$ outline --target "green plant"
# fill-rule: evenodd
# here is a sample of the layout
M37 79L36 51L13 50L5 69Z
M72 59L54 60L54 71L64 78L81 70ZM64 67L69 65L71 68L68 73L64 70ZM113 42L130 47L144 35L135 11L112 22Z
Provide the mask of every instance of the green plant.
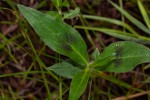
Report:
M18 7L20 11L33 28L35 31L48 47L57 52L70 58L69 60L65 60L52 66L48 67L48 70L50 70L61 76L72 79L72 80L69 92L69 100L76 100L81 96L85 89L88 83L88 81L90 77L93 73L102 72L116 72L118 73L123 72L127 72L132 70L138 65L142 63L145 63L150 62L150 49L140 44L128 41L122 41L114 43L105 48L105 50L100 54L98 50L95 50L92 55L92 62L88 57L87 47L85 42L78 32L73 28L62 20L61 11L59 7L60 2L63 2L60 0L56 0L55 5L59 11L59 13L55 12L45 13L40 12L36 10L22 5L18 5ZM77 7L77 12L79 11ZM73 12L69 12L69 14L71 13ZM74 15L74 13L70 15ZM64 18L68 18L70 17L66 17Z

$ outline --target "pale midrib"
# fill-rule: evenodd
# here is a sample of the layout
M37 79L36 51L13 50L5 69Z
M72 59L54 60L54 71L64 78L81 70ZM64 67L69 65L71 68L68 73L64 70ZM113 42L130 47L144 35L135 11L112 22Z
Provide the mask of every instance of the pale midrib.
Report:
M81 53L77 51L76 48L67 42L65 41L75 52L79 55L86 64L87 66L88 63L86 59L80 54Z
M78 94L77 91L79 90L81 82L82 84L83 82L83 81L85 78L88 72L88 70L85 70L85 72L77 88L75 92L75 94ZM75 96L77 95L73 95Z

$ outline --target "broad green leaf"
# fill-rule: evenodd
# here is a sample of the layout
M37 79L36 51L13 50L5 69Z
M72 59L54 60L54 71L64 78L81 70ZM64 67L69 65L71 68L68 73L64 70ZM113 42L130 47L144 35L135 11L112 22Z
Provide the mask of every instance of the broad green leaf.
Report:
M74 10L69 10L69 12L64 13L63 19L71 19L78 16L80 11L80 9L78 7Z
M150 19L146 11L146 8L145 10L143 3L142 5L142 0L137 0L137 3L141 13L146 24L149 29L150 29Z
M104 66L103 67L103 71L110 72L127 72L132 70L138 65L142 63L146 63L150 62L150 49L140 44L138 44L133 42L125 41L121 41L123 42L119 42L113 43L107 47L105 49L101 54L101 59L105 58L109 55L114 54L112 53L116 53L115 57L114 58L114 59L109 62ZM100 67L96 67L96 68L100 68L101 69Z
M77 73L81 72L81 69L77 67L72 67L74 66L66 62L62 62L60 63L55 64L52 66L48 67L48 69L54 72L58 75L62 76L63 77L72 79Z
M45 43L49 47L55 51L70 58L77 63L81 65L86 65L88 62L88 57L87 48L85 43L83 39L79 33L73 28L61 20L60 20L57 18L51 16L51 15L43 13L31 8L23 6L24 5L18 5L18 7L21 12L26 19L28 21L39 36Z
M56 6L54 7L59 8L62 3L62 0L52 0L52 3Z
M80 96L81 96L85 89L87 85L89 78L90 75L89 70L91 70L87 67L84 71L82 71L75 75L75 76L72 80L69 93L69 100L78 100Z
M92 59L96 59L100 54L99 50L98 49L97 47L93 52L91 56L92 56Z
M132 16L127 12L123 9L121 8L110 0L108 0L115 8L127 18L129 19L127 20L129 20L136 26L140 29L149 34L150 34L150 30L143 24L138 20Z

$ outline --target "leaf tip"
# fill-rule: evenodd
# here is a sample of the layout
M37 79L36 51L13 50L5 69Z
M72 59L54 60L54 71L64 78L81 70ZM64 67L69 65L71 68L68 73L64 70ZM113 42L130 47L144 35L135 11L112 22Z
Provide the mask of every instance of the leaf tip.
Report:
M17 4L18 9L19 9L23 6L21 4Z

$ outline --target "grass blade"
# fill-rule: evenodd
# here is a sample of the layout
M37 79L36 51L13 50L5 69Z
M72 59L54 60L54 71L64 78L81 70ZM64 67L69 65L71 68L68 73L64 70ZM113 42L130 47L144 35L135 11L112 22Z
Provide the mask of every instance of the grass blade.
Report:
M131 27L127 24L121 21L114 19L103 17L91 15L83 15L84 18L89 19L102 21L110 23L117 25L123 26L122 27L127 29L127 30L135 35L138 35L138 33Z
M97 75L102 78L116 84L116 85L127 88L127 89L131 89L135 91L142 92L143 90L132 86L132 85L129 84L116 78L111 76L112 75L107 75L106 73L99 71L97 71Z
M143 24L138 20L129 14L129 13L122 9L117 5L110 0L107 0L121 13L130 21L136 26L140 29L147 33L148 34L150 34L150 30Z
M84 29L90 30L103 32L103 33L111 36L117 38L130 41L133 41L145 44L150 44L150 39L145 37L139 36L141 37L133 37L135 36L129 33L118 30L110 29L106 28L102 28L90 27L76 26L75 27L75 28Z
M150 19L147 13L145 7L144 9L144 5L143 5L141 0L137 0L137 3L141 13L146 24L149 29L150 29Z

